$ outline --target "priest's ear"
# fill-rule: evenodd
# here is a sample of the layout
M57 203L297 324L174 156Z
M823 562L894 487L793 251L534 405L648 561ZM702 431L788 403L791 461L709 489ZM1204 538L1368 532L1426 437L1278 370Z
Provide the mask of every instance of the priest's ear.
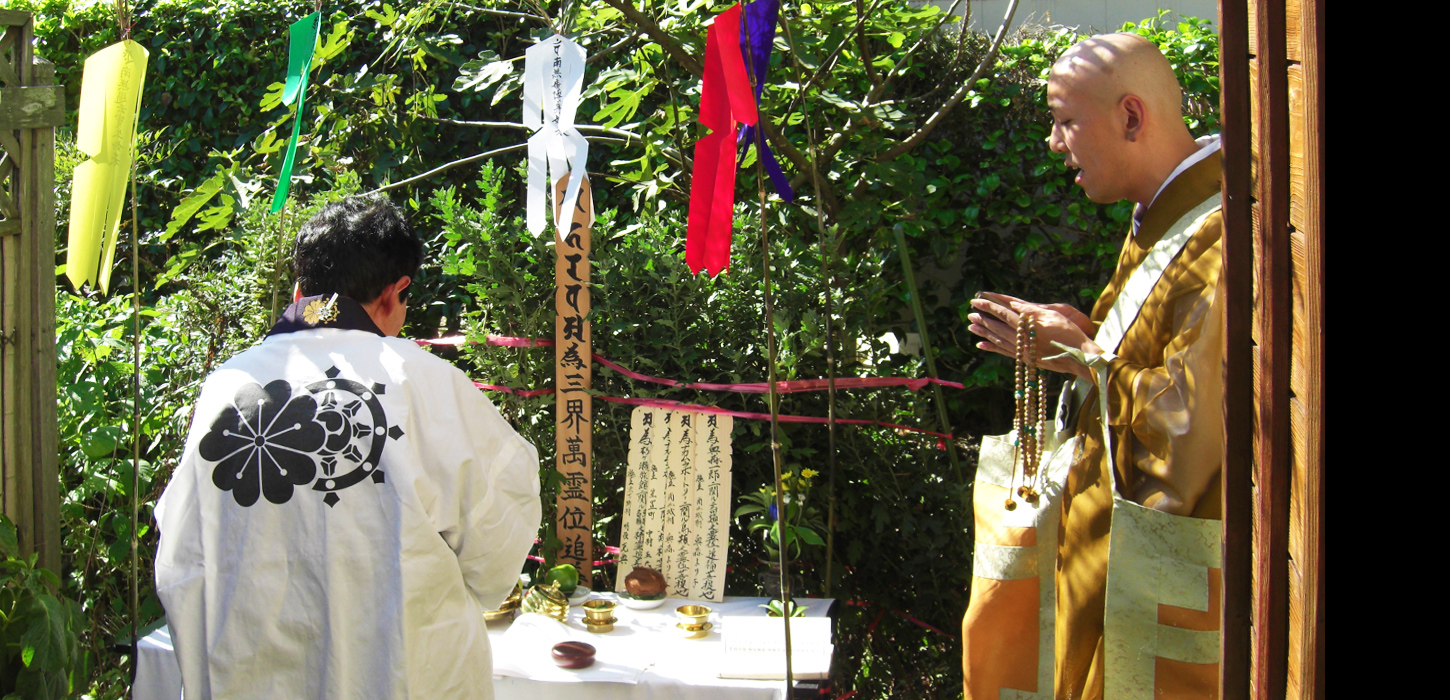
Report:
M1125 139L1130 142L1136 142L1144 136L1144 126L1147 109L1143 99L1133 94L1127 94L1120 100L1119 106L1124 118L1123 126Z

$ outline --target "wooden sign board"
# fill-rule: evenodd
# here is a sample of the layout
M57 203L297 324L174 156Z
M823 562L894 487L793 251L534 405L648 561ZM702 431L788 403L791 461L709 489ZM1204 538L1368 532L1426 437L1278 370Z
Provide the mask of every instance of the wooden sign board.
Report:
M623 578L635 565L656 568L665 576L668 596L723 602L730 520L732 417L638 406L633 412L621 535L620 573L615 589L623 590Z
M581 184L568 233L560 240L556 239L556 320L555 343L556 431L556 467L562 479L556 500L556 533L562 544L556 558L559 564L573 564L579 571L581 585L592 586L593 539L592 486L592 398L589 392L592 385L592 337L590 320L590 227L592 219L592 190L586 177ZM556 182L554 202L562 202L567 176Z

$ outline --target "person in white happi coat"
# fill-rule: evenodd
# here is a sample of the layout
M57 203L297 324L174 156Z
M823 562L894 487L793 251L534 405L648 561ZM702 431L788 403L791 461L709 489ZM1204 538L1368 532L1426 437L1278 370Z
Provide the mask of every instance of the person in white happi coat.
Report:
M183 457L155 510L161 537L156 563L156 587L167 613L187 698L492 698L492 657L482 611L498 607L513 588L540 523L538 456L460 370L398 337L406 312L407 289L422 259L422 245L394 204L379 196L331 203L298 233L295 260L299 296L260 344L234 357L205 379Z

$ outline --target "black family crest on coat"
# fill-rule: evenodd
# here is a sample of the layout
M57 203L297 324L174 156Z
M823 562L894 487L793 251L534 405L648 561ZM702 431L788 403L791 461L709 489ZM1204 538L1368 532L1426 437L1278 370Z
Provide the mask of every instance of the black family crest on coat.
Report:
M369 479L380 484L385 478L379 461L388 439L398 440L404 433L398 426L389 426L378 396L385 392L385 384L367 384L337 377L341 372L334 366L326 371L326 379L313 382L296 391L288 381L279 379L262 386L252 382L239 388L231 404L218 415L197 448L202 459L216 463L211 480L219 489L231 492L239 506L251 507L263 496L272 503L283 504L291 500L294 488L311 482L313 491L325 493L322 499L331 508L341 499L337 492Z

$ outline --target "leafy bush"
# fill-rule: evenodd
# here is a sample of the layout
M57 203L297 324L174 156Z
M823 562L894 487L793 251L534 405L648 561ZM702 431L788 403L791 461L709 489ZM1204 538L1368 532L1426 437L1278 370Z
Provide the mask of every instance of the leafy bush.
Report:
M5 647L0 652L0 697L45 699L66 697L84 684L86 674L77 635L85 625L86 617L76 602L58 594L59 580L53 572L35 566L36 555L27 559L20 556L15 525L7 517L0 515L0 598L0 639Z

